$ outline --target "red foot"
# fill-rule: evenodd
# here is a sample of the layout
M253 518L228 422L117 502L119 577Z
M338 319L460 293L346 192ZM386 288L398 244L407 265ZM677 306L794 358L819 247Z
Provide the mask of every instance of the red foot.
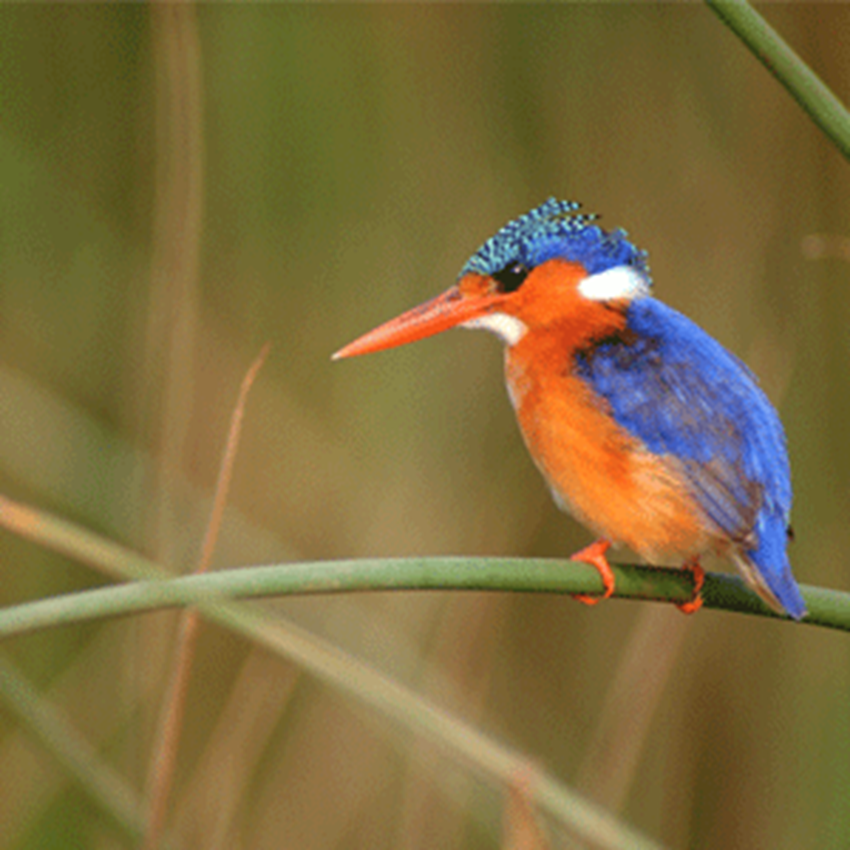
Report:
M605 554L610 547L610 542L603 539L595 542L571 556L571 560L580 561L594 566L600 574L605 589L601 596L589 596L582 594L577 594L572 597L586 605L595 605L600 601L611 596L615 587L615 578Z
M688 614L692 614L699 610L703 605L703 601L700 594L705 580L705 573L698 560L696 559L683 565L683 569L689 570L692 573L694 582L694 591L692 599L689 602L676 604L676 607L683 613Z

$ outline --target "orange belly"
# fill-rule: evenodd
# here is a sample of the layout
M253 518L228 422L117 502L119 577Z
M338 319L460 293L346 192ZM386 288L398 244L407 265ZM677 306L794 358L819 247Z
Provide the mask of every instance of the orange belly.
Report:
M552 369L551 361L541 373L523 363L521 344L507 351L506 370L509 390L525 442L560 506L601 537L617 544L625 544L650 562L683 561L710 551L721 552L726 544L712 529L698 503L690 493L675 457L653 455L636 439L623 430L606 410L606 403L592 394L586 383L566 369ZM546 363L546 359L535 355L535 361Z

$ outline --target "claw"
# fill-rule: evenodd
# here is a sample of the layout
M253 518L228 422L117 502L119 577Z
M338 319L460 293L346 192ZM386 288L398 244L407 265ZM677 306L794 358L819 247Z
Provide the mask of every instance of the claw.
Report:
M594 566L600 574L604 587L604 592L599 596L589 596L582 594L576 594L572 597L586 605L595 605L600 601L611 596L615 588L615 578L606 556L607 551L612 543L603 539L595 542L571 556L571 560L580 561Z
M695 559L684 564L683 569L689 570L692 574L694 582L694 590L692 599L688 602L675 605L682 613L689 614L693 614L701 608L703 604L701 592L705 579L705 573L698 560Z

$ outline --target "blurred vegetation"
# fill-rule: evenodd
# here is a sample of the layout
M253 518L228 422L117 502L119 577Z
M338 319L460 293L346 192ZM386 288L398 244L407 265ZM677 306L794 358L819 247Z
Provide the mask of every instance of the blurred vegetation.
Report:
M196 563L228 421L242 375L267 339L274 347L250 400L216 565L383 555L493 554L563 556L589 541L587 533L555 509L522 445L503 389L499 345L485 335L457 333L373 358L331 365L329 353L375 324L447 286L472 251L505 222L551 195L579 200L649 250L658 296L691 316L755 368L786 422L795 481L795 572L806 583L848 588L850 454L845 425L850 413L848 165L790 98L709 11L699 5L207 6L196 11L128 6L3 6L0 21L0 492L64 515L182 572ZM312 631L506 743L635 827L672 847L838 848L850 845L850 649L843 634L709 612L688 619L663 606L614 602L589 610L562 597L419 593L279 601L275 614ZM170 816L173 833L187 847L498 847L504 801L427 741L413 738L242 638L208 625L201 633ZM47 633L4 643L4 653L137 793L142 794L171 657L177 615L165 613ZM123 847L127 839L83 797L75 782L0 705L0 848ZM795 4L764 7L771 22L845 103L850 99L850 6ZM0 602L10 604L101 583L89 569L3 532Z

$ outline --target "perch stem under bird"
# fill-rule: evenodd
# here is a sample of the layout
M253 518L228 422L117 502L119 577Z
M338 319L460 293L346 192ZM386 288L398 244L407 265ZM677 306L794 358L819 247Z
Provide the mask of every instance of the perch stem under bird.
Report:
M574 203L552 199L503 227L468 260L455 285L442 294L384 324L336 352L334 360L379 351L431 336L456 326L489 330L504 342L507 389L526 444L559 506L595 533L600 539L572 557L594 565L602 575L605 593L591 602L611 595L615 584L606 553L610 545L626 545L651 563L677 562L694 571L696 590L694 600L681 608L689 612L700 607L701 556L716 554L732 560L755 591L774 610L799 620L807 612L787 556L792 491L784 432L777 413L746 366L689 319L652 297L646 254L631 243L623 230L604 231Z

